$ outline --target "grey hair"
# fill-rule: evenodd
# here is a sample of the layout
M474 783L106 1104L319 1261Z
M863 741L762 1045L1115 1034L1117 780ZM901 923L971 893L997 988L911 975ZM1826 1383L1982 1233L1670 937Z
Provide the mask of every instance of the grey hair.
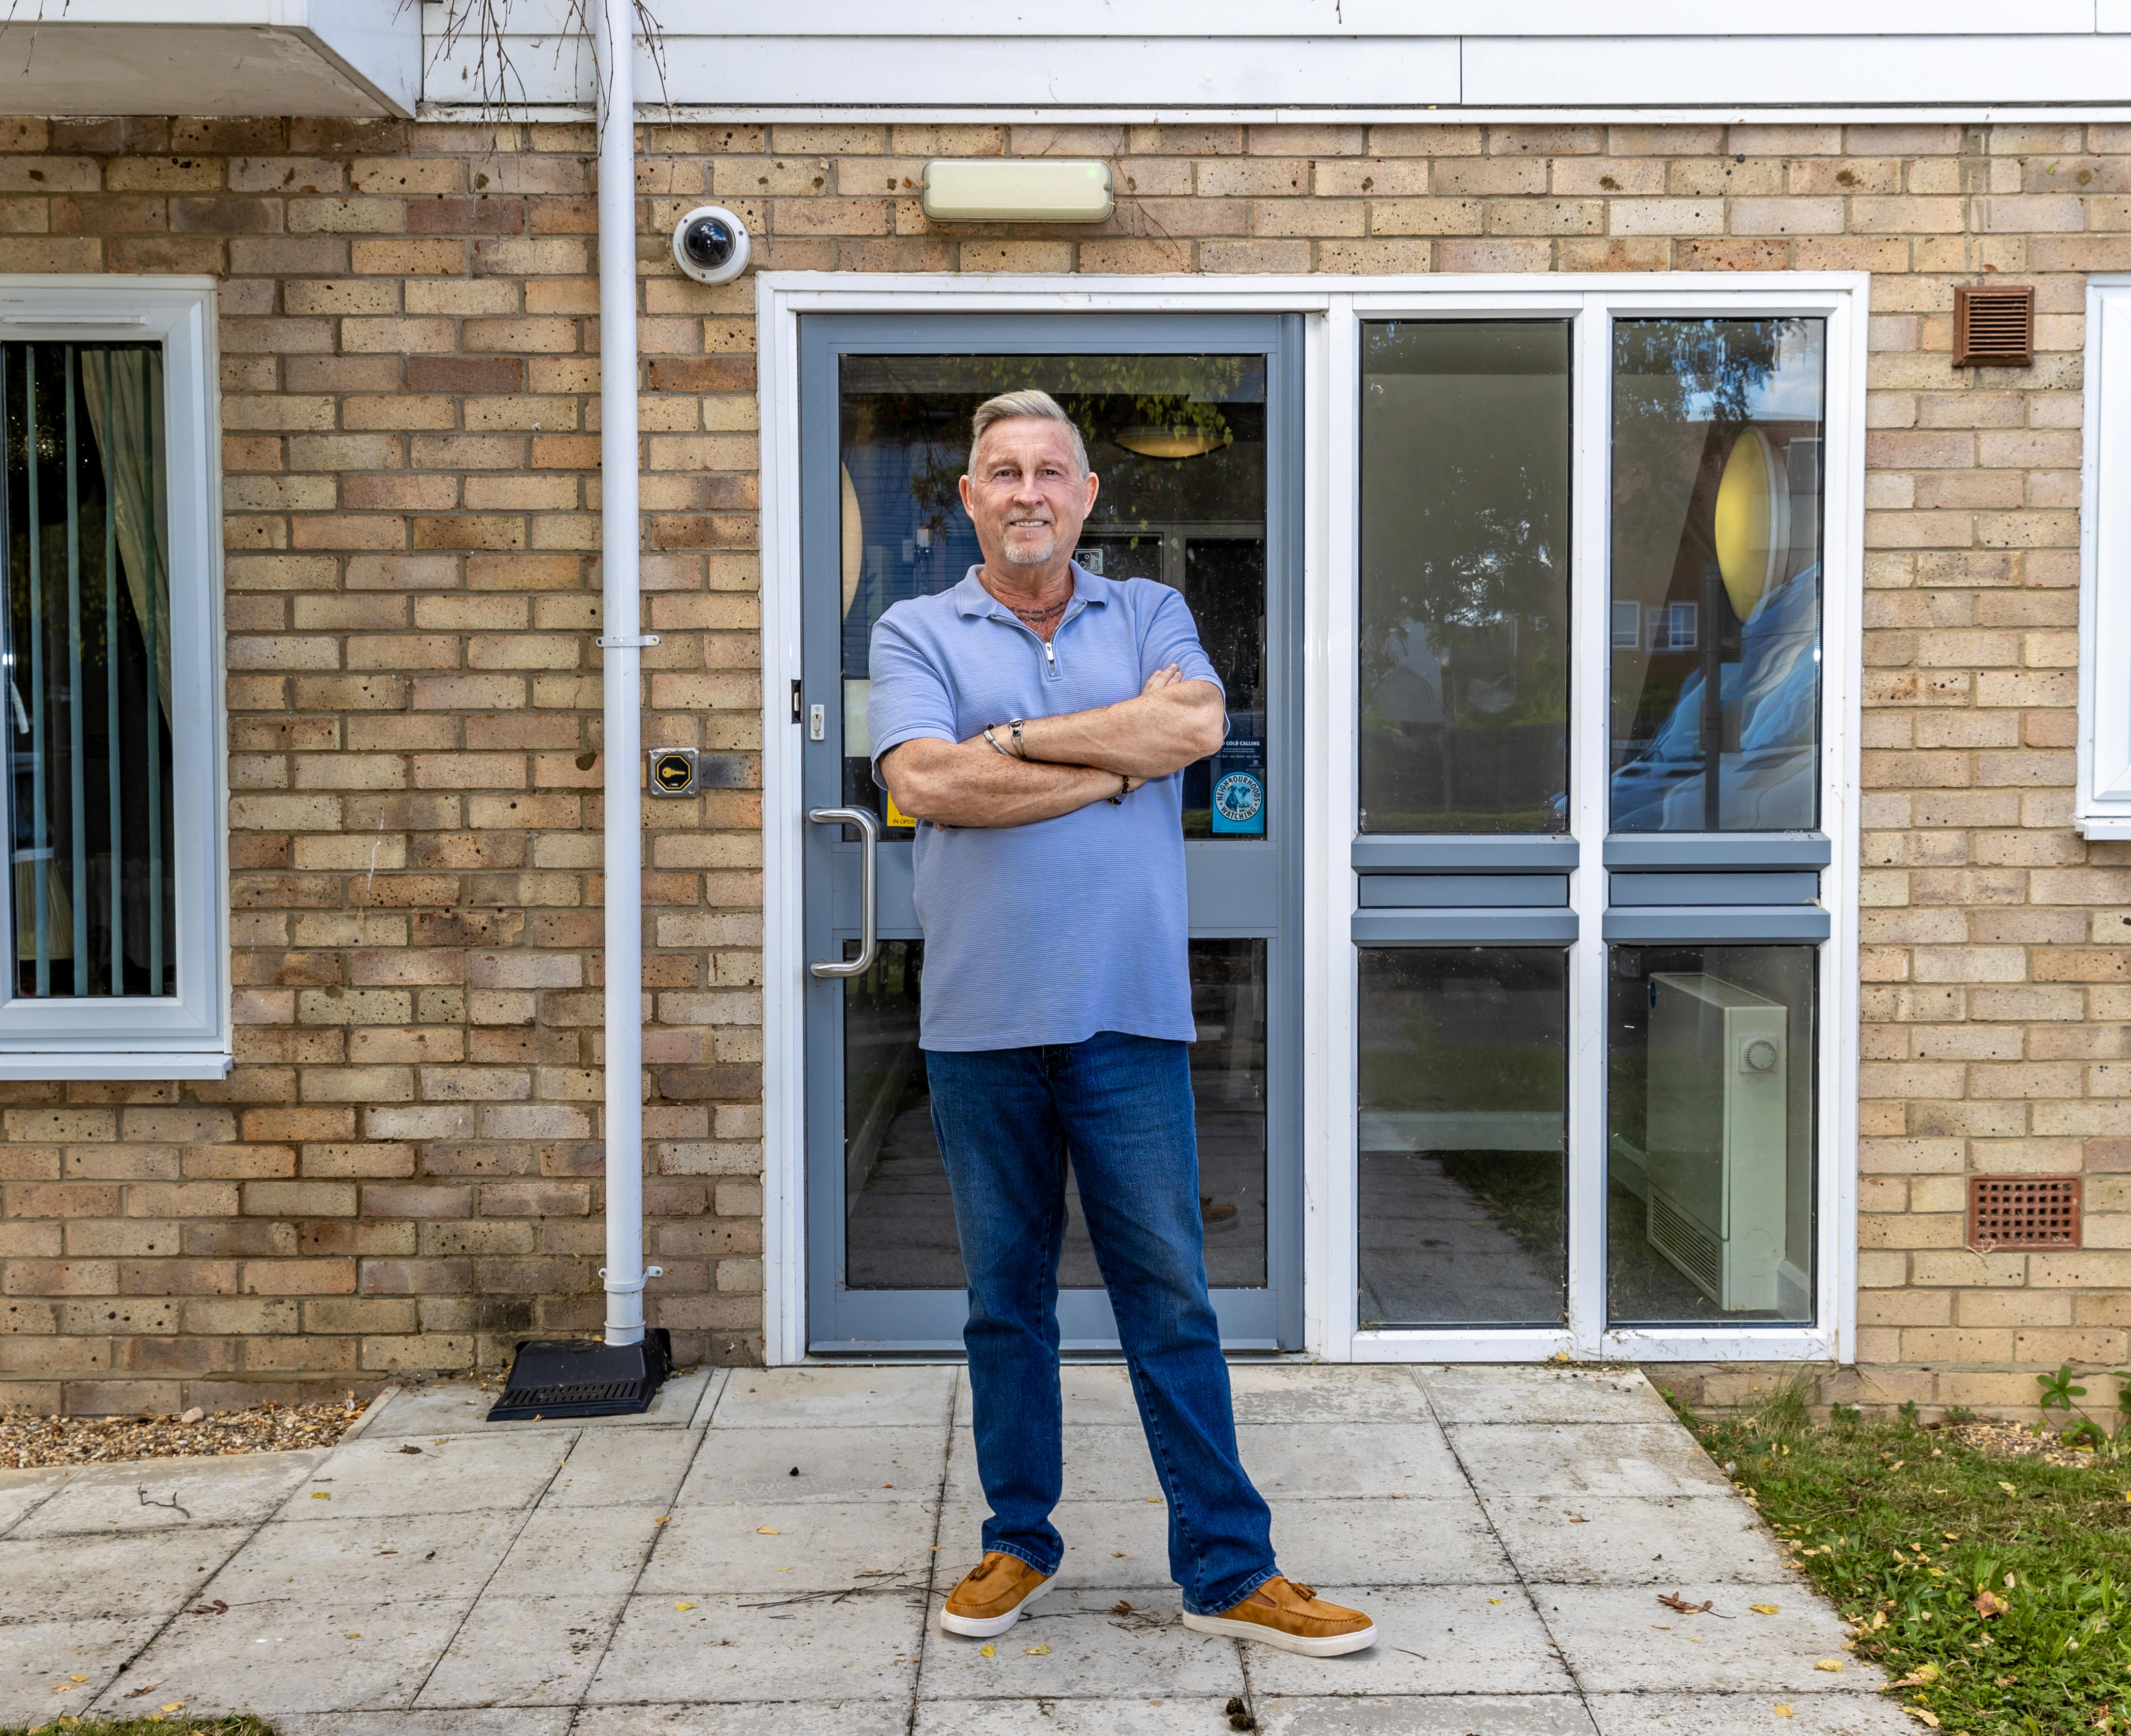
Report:
M1061 423L1070 433L1078 470L1084 476L1089 469L1086 448L1081 433L1062 407L1048 393L1030 388L996 395L980 404L973 414L970 447L965 470L972 475L975 458L983 435L994 423L1016 419L1042 419Z

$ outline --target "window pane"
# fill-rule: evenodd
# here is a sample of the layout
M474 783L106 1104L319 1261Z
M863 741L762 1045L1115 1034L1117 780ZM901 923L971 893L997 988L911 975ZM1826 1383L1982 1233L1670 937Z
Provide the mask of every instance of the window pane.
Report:
M24 997L161 996L175 993L170 635L162 451L162 359L153 346L8 343L0 347L0 420L4 420L7 693L5 702L14 968L13 993Z
M1370 833L1557 833L1567 829L1570 328L1567 322L1367 322L1362 328L1359 830Z
M1362 948L1359 991L1359 1321L1362 1326L1467 1324L1558 1327L1566 1317L1566 953L1559 949L1412 948Z
M924 1064L917 1042L923 953L921 940L885 940L870 970L844 983L846 1283L851 1289L962 1289L965 1283L948 1184L932 1127ZM1267 1282L1267 942L1222 938L1188 943L1196 1037L1190 1054L1208 1279L1214 1288L1260 1287ZM1059 1282L1066 1289L1101 1286L1075 1186L1069 1184L1067 1224Z
M1056 396L1081 429L1101 490L1081 535L1077 557L1089 571L1111 578L1148 577L1185 593L1204 646L1226 686L1232 729L1222 751L1184 771L1182 828L1188 837L1266 836L1267 824L1265 696L1266 375L1259 355L848 355L840 360L845 801L893 819L872 777L866 714L871 626L893 601L951 589L983 559L955 487L966 463L970 414L989 396L1034 387ZM888 839L912 838L909 827L888 824Z
M1612 949L1609 1030L1608 1313L1614 1325L1681 1323L1723 1318L1810 1322L1813 1312L1816 949L1808 946L1644 946Z
M1824 321L1626 319L1614 324L1613 492L1609 633L1611 648L1611 825L1615 831L1808 830L1817 824Z

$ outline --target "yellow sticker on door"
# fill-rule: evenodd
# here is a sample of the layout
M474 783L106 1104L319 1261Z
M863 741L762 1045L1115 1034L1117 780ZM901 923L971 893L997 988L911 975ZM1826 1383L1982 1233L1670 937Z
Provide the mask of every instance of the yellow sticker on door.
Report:
M916 822L899 810L892 796L884 786L881 791L885 811L885 824L890 827L914 827Z

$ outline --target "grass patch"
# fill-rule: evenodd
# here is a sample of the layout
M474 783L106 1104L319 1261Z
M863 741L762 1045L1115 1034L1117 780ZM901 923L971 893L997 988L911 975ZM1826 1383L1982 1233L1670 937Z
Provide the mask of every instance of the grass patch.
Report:
M1798 1389L1741 1416L1711 1420L1682 1415L1707 1449L1753 1497L1792 1557L1851 1623L1856 1655L1880 1664L1904 1687L1893 1698L1930 1715L1918 1723L1972 1736L2071 1736L2071 1732L2131 1732L2131 1450L2109 1444L2070 1465L1989 1450L1951 1428L1927 1428L1907 1419L1867 1422L1841 1412L1831 1425L1813 1424Z
M104 1720L63 1716L38 1724L0 1726L0 1736L57 1736L60 1732L80 1733L80 1736L277 1736L271 1724L250 1714L218 1717L151 1716Z

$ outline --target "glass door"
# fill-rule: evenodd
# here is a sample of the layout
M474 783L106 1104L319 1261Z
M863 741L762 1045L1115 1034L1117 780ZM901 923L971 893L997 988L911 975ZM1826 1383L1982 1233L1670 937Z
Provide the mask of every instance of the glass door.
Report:
M807 984L807 1343L814 1352L959 1350L965 1282L917 1044L925 951L912 902L912 827L874 782L866 719L872 624L895 601L948 590L982 559L957 494L975 407L996 393L1035 386L1060 399L1081 428L1103 487L1077 556L1091 573L1164 583L1183 592L1228 692L1231 734L1221 751L1184 772L1200 1200L1209 1276L1227 1341L1239 1348L1300 1346L1299 1109L1293 725L1300 347L1290 318L802 316L801 320L803 679L795 696L807 806L863 811L878 830L842 821L808 825L804 858L807 957L863 969ZM1069 1349L1112 1348L1116 1335L1074 1193L1061 1278L1061 1332ZM863 960L869 880L876 950Z
M1816 1326L1821 949L1827 938L1822 667L1827 318L1640 313L1597 294L1547 310L1361 320L1355 830L1356 1316L1358 1330L1630 1354L1654 1334Z

